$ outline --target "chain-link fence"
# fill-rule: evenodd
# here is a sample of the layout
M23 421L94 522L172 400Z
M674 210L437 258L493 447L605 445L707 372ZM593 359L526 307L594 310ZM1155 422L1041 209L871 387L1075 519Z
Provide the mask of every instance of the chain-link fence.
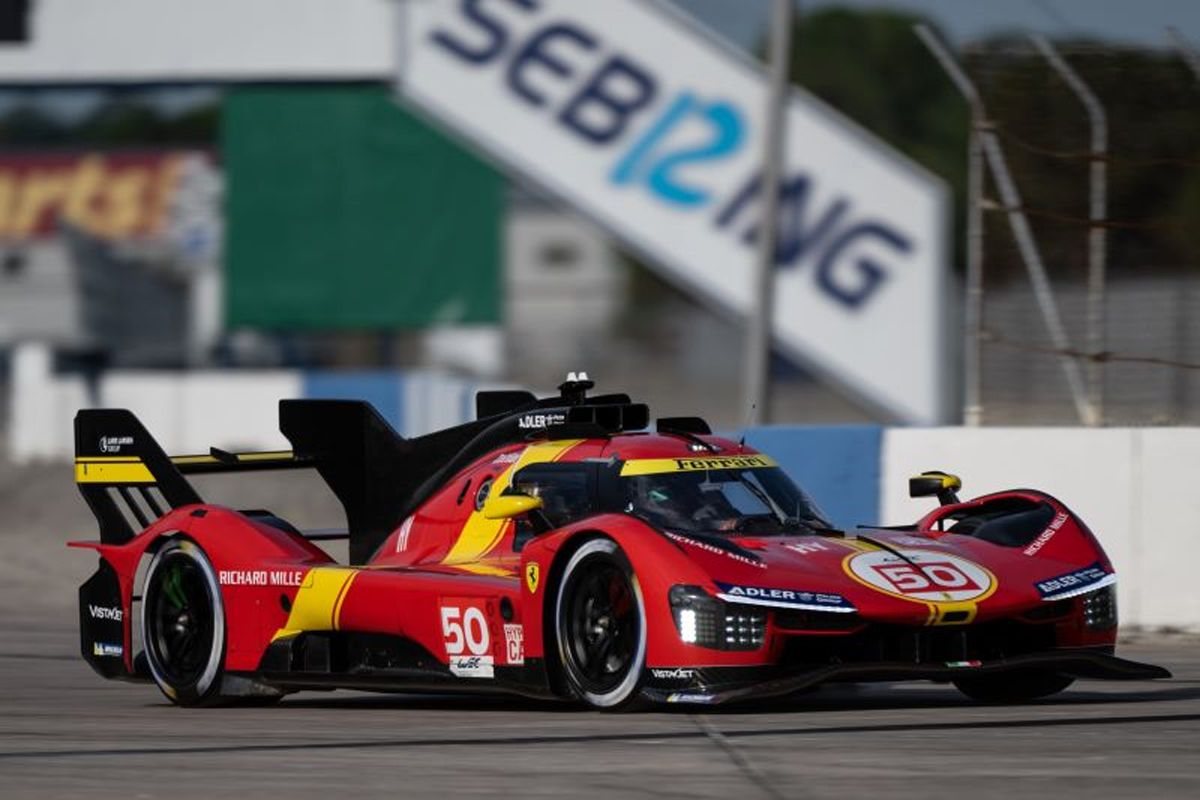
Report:
M1177 53L1060 42L1054 48L1099 101L1108 122L1105 151L1094 152L1094 130L1079 96L1028 37L1013 38L978 45L963 54L964 64L986 107L985 130L996 135L1022 200L1020 209L1031 227L1068 340L1066 347L1053 344L1011 228L1012 207L1001 198L994 168L988 171L983 193L983 307L981 361L983 423L1078 423L1079 415L1061 364L1064 356L1100 373L1102 420L1108 424L1200 424L1200 322L1200 192L1200 83ZM1099 343L1089 337L1089 278L1095 283L1096 259L1089 233L1102 230L1104 274ZM1105 206L1097 223L1094 201L1095 163L1103 163Z

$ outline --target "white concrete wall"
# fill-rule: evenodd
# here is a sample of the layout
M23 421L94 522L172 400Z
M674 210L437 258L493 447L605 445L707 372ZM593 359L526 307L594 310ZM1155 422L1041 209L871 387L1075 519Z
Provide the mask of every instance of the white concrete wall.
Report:
M77 409L90 406L126 408L134 412L168 454L203 453L213 446L229 449L286 449L290 445L278 431L277 400L302 396L302 377L298 371L212 371L172 372L112 371L99 380L97 404L90 401L82 378L52 374L52 352L47 345L26 344L14 349L12 391L9 425L9 458L18 463L42 460L70 460L74 455L73 418Z
M13 349L11 369L11 392L7 425L9 437L8 456L19 463L45 459L72 458L74 446L73 428L70 423L76 410L88 404L84 381L77 377L57 377L52 374L53 356L50 347L45 345L24 345Z
M326 379L326 390L313 396L328 396L328 378L345 378L334 391L338 397L362 397L353 372L304 373L300 370L111 370L99 378L96 398L89 397L84 381L78 376L54 374L52 348L45 343L24 343L14 348L9 420L0 429L8 429L8 457L18 464L44 460L69 460L74 456L73 421L76 410L86 407L126 408L134 412L168 454L206 453L211 446L233 450L287 449L290 445L278 430L278 400L306 397L313 374ZM464 378L436 369L386 372L397 395L398 418L388 418L404 436L415 436L456 425L473 418L475 391L487 388L516 388L506 384Z
M278 401L282 398L301 397L301 375L294 371L256 371L250 372L222 371L199 371L182 373L125 371L109 373L100 383L100 404L105 407L127 408L135 413L164 449L170 454L205 453L211 447L234 450L290 449L290 444L278 430Z
M1119 573L1119 602L1123 623L1153 627L1173 627L1200 631L1200 582L1196 578L1200 555L1200 492L1195 484L1200 476L1200 428L1122 429L1034 428L912 428L885 430L881 460L881 518L886 525L911 522L931 508L930 499L913 500L907 496L907 477L928 469L943 469L962 477L965 497L1011 488L1037 488L1054 495L1082 517L1103 544Z

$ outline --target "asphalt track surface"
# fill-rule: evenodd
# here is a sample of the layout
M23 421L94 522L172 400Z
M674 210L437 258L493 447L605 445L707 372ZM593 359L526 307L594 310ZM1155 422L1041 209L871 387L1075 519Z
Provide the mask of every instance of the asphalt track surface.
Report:
M989 797L1200 797L1200 642L1157 639L1126 645L1124 655L1165 664L1176 673L1170 681L1137 683L1081 682L1058 697L1035 704L991 707L969 704L951 688L921 683L834 689L757 706L613 715L505 697L378 695L349 692L296 694L268 708L179 709L168 704L153 686L105 682L80 661L72 627L9 627L0 643L0 797L288 797L428 796L720 798Z
M171 706L152 685L106 682L79 659L74 589L94 569L94 558L62 547L68 537L92 538L94 525L70 485L70 467L18 472L0 466L0 797L156 798L518 797L775 798L1200 798L1200 637L1141 635L1122 643L1119 654L1169 667L1175 678L1152 682L1081 681L1057 697L1027 705L983 706L970 703L950 687L924 683L842 687L759 705L614 715L500 696L373 695L351 692L296 694L268 708L181 709ZM300 519L312 495L280 492L269 506Z

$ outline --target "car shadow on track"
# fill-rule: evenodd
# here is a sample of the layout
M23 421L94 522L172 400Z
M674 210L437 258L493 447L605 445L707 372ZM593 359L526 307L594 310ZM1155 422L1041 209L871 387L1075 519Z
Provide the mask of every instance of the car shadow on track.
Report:
M874 710L906 710L964 708L1097 706L1200 699L1200 687L1162 685L1158 688L1117 691L1068 690L1053 697L1017 703L988 704L972 701L949 687L894 688L880 685L846 685L826 688L789 697L747 701L719 706L685 705L660 705L644 709L643 714L683 715L700 712L713 715L743 714L754 715L822 713ZM287 697L280 704L279 709L379 709L460 712L533 713L592 713L581 705L557 701L538 700L507 695L449 694L386 694L372 695L335 693L317 697L303 693Z
M0 752L0 763L10 760L70 759L85 756L117 757L159 755L196 755L334 751L405 750L417 751L447 747L483 747L493 751L499 748L582 744L590 746L604 742L638 743L710 738L712 725L699 724L682 728L647 730L644 726L619 731L596 729L586 733L569 732L498 736L494 734L463 736L378 739L374 738L226 744L169 744L150 746L56 749L52 750ZM733 740L794 736L825 736L843 734L892 733L1013 729L1107 725L1168 724L1200 721L1200 713L1188 714L1120 715L1009 719L971 719L956 721L910 722L872 722L863 724L755 727L719 730L720 736Z

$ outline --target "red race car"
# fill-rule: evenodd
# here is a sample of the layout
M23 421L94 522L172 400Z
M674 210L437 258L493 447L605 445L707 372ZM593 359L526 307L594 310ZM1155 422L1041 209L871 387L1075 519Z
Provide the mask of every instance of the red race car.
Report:
M1012 490L960 502L954 476L929 472L910 481L913 495L936 495L941 505L912 526L838 531L770 457L716 435L698 418L661 418L650 433L648 408L622 395L589 396L586 378L564 382L557 397L538 399L525 391L480 392L475 421L417 438L403 439L368 405L357 401L287 400L280 402L280 427L294 451L168 457L128 410L83 410L76 415L76 481L99 522L100 542L72 542L99 552L99 570L79 589L82 656L103 677L153 681L176 704L270 700L298 690L348 688L383 691L503 691L615 709L646 702L710 703L789 694L832 681L950 681L970 697L983 700L1029 699L1059 692L1077 677L1142 679L1170 676L1164 669L1114 657L1117 628L1114 569L1090 530L1059 501L1039 491ZM315 467L345 507L348 531L304 533L266 510L237 511L203 502L184 476L194 473ZM338 564L315 542L339 536L349 539L350 564Z

